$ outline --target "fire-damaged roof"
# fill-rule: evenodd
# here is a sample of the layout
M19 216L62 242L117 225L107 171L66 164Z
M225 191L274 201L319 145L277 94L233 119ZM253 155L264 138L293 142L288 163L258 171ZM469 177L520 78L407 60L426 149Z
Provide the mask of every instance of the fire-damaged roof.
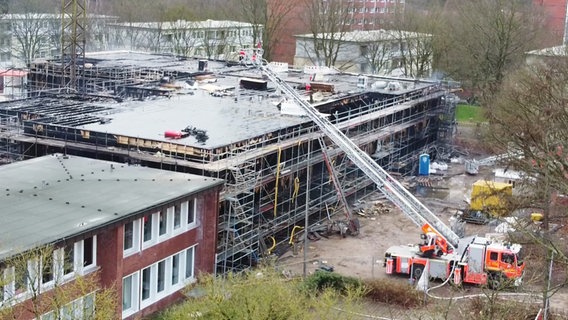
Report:
M0 166L0 202L2 206L0 212L0 260L36 247L53 243L98 229L167 203L223 184L223 180L137 166L131 166L93 159L56 154Z

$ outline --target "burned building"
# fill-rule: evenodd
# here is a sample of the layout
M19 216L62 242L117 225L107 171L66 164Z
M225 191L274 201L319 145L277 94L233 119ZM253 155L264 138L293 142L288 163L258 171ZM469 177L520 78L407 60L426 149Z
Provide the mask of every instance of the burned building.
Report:
M225 272L253 266L268 254L276 254L288 248L292 237L307 215L312 225L343 217L338 189L351 202L377 190L372 182L333 145L310 119L255 68L212 61L182 60L171 57L115 52L88 56L88 68L79 81L87 88L82 94L66 95L58 93L59 73L56 62L43 62L32 66L29 77L30 99L0 103L1 136L0 153L7 159L31 158L57 152L224 179L227 183L220 197L217 246L217 272ZM428 153L433 157L448 157L454 121L455 101L440 83L426 80L386 78L339 73L307 73L274 65L273 70L280 68L280 78L290 84L323 115L388 171L414 175L418 165L418 154Z

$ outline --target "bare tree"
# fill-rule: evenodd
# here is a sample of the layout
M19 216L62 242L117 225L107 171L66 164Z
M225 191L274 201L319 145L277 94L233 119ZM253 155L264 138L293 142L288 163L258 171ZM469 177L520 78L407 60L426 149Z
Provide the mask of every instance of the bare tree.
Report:
M306 8L306 12L309 23L309 31L311 34L305 43L306 47L305 52L313 63L316 65L331 67L335 65L346 34L348 30L348 25L350 21L350 13L353 7L353 2L340 0L307 0Z
M504 163L508 168L522 172L524 176L522 183L524 192L516 201L515 206L521 208L530 208L530 212L538 212L543 214L544 220L540 225L530 224L517 226L524 236L540 249L538 257L531 259L533 264L539 264L540 268L534 272L541 276L543 295L547 298L567 283L565 278L547 279L548 272L542 272L543 268L547 268L551 264L550 260L553 254L555 270L561 270L565 274L568 270L568 250L561 234L556 234L552 224L561 225L567 222L566 204L559 200L568 193L568 105L566 86L568 79L568 62L565 51L560 58L550 59L545 63L538 63L521 69L504 79L504 85L488 112L490 123L487 133L487 140L495 149L511 153ZM550 280L552 284L550 288L545 284Z
M264 53L264 58L270 61L272 57L272 51L274 47L278 46L279 42L279 37L282 31L282 27L288 22L290 18L289 14L295 5L294 1L263 0L235 0L234 5L230 8L237 8L238 15L246 22L252 24L252 43L247 44L253 47L257 46L258 42L262 42Z
M387 24L394 34L400 51L400 66L403 70L403 74L410 77L425 77L429 76L432 68L434 55L434 44L433 37L440 31L441 12L435 4L432 4L426 12L417 11L412 8L403 8L397 7L391 19Z
M394 57L393 53L390 47L386 41L381 41L381 39L377 39L374 41L370 42L365 46L361 53L363 57L371 68L373 73L380 74L385 74L389 73L392 69L392 61Z
M205 21L205 24L201 24L200 33L202 36L200 39L200 44L201 52L205 58L210 59L216 59L223 58L225 53L228 52L229 36L229 26L224 24L216 25L212 25Z
M489 95L495 92L507 73L520 65L524 62L524 53L537 45L539 36L542 29L541 18L532 7L530 1L518 0L454 0L447 14L447 18L451 23L446 34L451 40L453 45L449 47L450 51L443 67L453 76L475 89Z

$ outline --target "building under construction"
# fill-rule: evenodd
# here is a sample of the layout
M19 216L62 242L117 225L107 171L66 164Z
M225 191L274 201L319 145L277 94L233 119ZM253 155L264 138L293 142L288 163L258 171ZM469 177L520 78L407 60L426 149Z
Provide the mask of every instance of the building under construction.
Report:
M77 74L78 85L84 89L75 95L62 94L59 86L66 75L58 61L44 61L31 64L28 77L28 99L0 103L0 156L5 162L58 152L220 178L227 182L219 205L219 231L217 245L217 271L222 272L250 267L268 254L277 254L286 248L307 215L311 226L342 220L346 205L377 189L372 182L335 147L299 109L255 68L212 61L178 59L174 57L122 52L87 55ZM403 174L415 174L420 154L427 153L434 157L445 157L449 155L454 122L455 101L446 89L437 82L411 79L393 79L337 73L323 73L319 70L289 70L283 65L274 65L273 70L281 69L280 78L290 84L354 142L388 171Z

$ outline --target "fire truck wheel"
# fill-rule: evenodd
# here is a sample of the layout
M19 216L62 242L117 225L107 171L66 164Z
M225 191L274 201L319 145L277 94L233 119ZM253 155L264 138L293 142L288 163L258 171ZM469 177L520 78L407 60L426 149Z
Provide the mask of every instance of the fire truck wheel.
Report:
M488 277L488 285L490 289L495 290L500 289L503 283L503 275L500 273L490 273Z
M424 266L420 264L413 264L412 267L412 278L416 280L419 280L422 275L424 270Z

